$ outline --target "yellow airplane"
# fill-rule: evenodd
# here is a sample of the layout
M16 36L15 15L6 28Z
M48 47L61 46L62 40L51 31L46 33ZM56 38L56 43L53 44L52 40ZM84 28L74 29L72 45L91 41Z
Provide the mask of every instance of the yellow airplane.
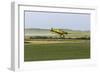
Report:
M61 38L65 38L65 35L63 34L68 34L68 32L66 32L60 29L57 29L51 28L51 30L49 31L59 34Z

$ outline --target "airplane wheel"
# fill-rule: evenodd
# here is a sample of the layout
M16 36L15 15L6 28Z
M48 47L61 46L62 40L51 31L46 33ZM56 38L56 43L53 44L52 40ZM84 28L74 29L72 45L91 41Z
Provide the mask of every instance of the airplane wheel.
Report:
M64 35L60 35L61 38L65 38L65 36Z

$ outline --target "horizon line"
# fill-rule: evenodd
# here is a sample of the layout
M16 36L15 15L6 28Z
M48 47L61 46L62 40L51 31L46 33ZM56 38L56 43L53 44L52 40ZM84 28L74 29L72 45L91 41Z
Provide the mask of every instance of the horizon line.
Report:
M53 28L56 29L63 29L61 30L66 29L71 30L82 31L91 31L89 30L82 30L76 29L64 28ZM23 28L26 29L46 29L50 30L52 28L33 28L27 27L29 28Z

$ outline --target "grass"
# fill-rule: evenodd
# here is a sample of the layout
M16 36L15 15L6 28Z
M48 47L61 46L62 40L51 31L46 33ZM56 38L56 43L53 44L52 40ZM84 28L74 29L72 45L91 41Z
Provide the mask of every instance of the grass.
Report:
M57 60L72 59L83 59L90 58L90 44L89 40L83 40L85 41L83 42L80 41L84 41L82 40L76 40L79 41L79 43L76 43L76 42L74 39L72 44L72 39L71 42L67 43L69 42L65 42L68 40L65 40L64 43L55 43L41 44L26 43L25 42L24 48L25 46L24 53L24 61L36 61L51 60Z

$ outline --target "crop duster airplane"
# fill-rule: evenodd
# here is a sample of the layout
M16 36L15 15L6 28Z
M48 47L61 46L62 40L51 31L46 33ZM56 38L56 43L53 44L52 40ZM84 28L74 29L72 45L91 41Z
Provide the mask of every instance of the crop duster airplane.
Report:
M60 29L51 28L51 30L49 31L59 34L61 38L65 38L65 34L68 34L68 32L66 32Z

